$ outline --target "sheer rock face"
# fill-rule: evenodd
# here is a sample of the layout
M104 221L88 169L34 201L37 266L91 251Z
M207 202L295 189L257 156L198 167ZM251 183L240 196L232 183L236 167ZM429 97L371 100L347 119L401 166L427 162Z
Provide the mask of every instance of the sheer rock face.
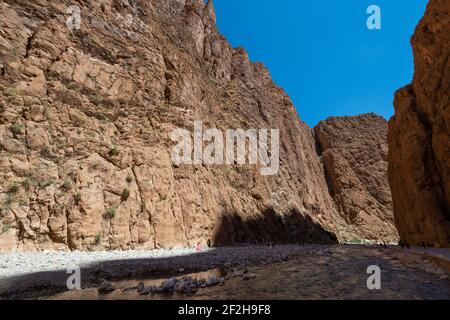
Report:
M342 216L347 222L350 229L359 236L359 239L382 240L386 242L398 242L398 234L395 228L392 210L392 202L387 174L388 166L387 160L388 156L387 136L388 126L387 121L381 117L373 114L367 114L354 117L335 117L321 122L315 127L315 131L320 150L330 191Z
M126 0L78 1L81 11L81 29L71 32L65 24L71 15L66 12L72 1L37 0L5 0L0 5L0 249L65 249L94 250L98 249L167 248L205 243L230 244L237 242L268 241L331 242L355 239L360 235L338 211L329 193L322 165L317 154L314 131L300 121L289 97L272 82L269 73L263 65L251 62L245 50L232 48L216 28L212 0L205 4L200 0ZM203 121L204 128L230 129L280 129L280 172L273 176L261 176L259 166L197 165L173 165L170 154L176 142L171 141L171 133L178 128L193 130L194 121Z
M353 237L342 232L345 222L338 213L328 192L322 166L316 153L313 131L300 121L288 96L273 83L267 70L259 63L251 63L244 49L233 49L216 29L214 9L211 1L206 5L200 0L114 0L78 2L81 7L81 29L70 32L66 26L68 1L11 0L0 3L0 62L1 66L0 121L1 154L0 159L1 228L0 245L4 248L120 249L139 248L165 248L194 245L209 240L222 244L247 241L286 241L331 242ZM177 127L191 130L196 120L203 121L205 128L280 129L280 173L274 176L262 176L258 166L241 166L173 165L169 155L176 143L171 140L171 134Z
M425 243L436 246L450 246L450 238L450 117L450 2L445 0L430 0L425 15L419 24L412 39L415 61L415 72L412 84L398 91L395 97L395 116L391 119L389 129L389 175L393 198L395 220L401 239L411 244Z

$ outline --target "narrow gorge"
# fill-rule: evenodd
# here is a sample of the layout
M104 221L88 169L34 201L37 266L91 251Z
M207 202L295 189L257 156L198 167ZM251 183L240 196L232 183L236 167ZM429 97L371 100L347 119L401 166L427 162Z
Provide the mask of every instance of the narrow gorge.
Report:
M375 114L327 119L312 129L301 121L289 96L272 81L269 71L260 63L251 62L245 49L232 47L217 28L213 1L191 0L130 0L76 1L81 10L81 29L71 31L67 25L71 1L23 0L4 0L0 5L0 250L60 249L65 250L114 250L192 247L197 244L230 245L241 243L341 243L350 242L397 243L399 239L395 222L403 239L422 232L405 226L406 212L422 220L428 205L411 207L410 197L432 203L436 214L426 226L439 234L439 243L448 244L448 198L449 118L448 1L433 0L414 40L417 70L413 85L399 92L396 101L397 115L391 122L389 161L393 203L388 178L388 122ZM174 165L171 160L171 133L178 128L192 129L195 121L202 121L207 128L226 129L276 128L280 130L280 170L278 175L262 176L257 165ZM417 170L415 150L402 143L415 138L401 129L402 122L414 121L420 129L419 137L427 142L426 156L433 149L434 161L424 166L440 174ZM412 169L417 175L417 184L425 183L430 193L419 195L407 175ZM441 46L431 50L427 47L434 37L445 38ZM408 112L414 105L416 117Z

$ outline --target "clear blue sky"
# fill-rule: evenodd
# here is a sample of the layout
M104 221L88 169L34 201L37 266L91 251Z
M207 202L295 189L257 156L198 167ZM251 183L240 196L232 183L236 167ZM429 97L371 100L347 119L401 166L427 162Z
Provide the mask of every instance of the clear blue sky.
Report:
M374 112L383 116L388 120L393 113L393 100L394 92L411 81L413 73L413 60L410 39L417 24L425 11L427 0L329 0L322 1L305 0L214 0L220 30L234 47L241 46L247 49L252 61L261 61L268 67L275 82L290 95L302 119L311 126L330 116L353 115L370 112ZM381 7L382 29L370 31L366 26L367 15L366 10L371 3Z

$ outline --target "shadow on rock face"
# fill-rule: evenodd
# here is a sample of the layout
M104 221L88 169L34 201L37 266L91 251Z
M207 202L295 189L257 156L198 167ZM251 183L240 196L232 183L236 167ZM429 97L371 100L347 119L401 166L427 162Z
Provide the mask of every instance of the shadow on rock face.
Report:
M252 219L244 219L236 213L224 214L221 221L215 231L212 241L215 246L222 246L248 243L272 243L285 244L289 243L326 244L337 244L338 242L336 235L326 230L309 216L305 216L299 212L294 210L284 215L279 215L272 209L267 209L263 214Z
M244 219L235 213L224 215L212 239L215 248L204 252L192 252L192 254L168 257L157 257L145 259L129 259L101 261L84 266L80 270L83 288L95 287L99 285L102 280L143 279L156 279L169 276L178 276L181 268L185 274L208 270L213 266L220 266L233 257L239 257L237 264L249 264L285 254L287 249L282 246L277 246L270 248L266 246L252 246L251 253L246 255L236 254L236 250L248 251L243 244L257 243L290 244L294 243L307 244L338 244L336 235L325 230L309 216L305 216L297 211L293 211L281 216L273 210L266 210L262 215L252 219ZM0 280L0 299L32 298L67 291L67 282L69 275L61 264L59 270L37 272Z

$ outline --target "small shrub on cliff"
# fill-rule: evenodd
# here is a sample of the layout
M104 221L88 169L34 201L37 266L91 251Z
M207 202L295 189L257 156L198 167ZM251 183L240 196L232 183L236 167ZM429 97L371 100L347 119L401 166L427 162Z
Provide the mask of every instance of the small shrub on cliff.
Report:
M130 196L130 192L129 189L125 188L122 193L121 195L121 199L123 203L124 202L127 201Z
M120 152L118 148L119 147L114 146L110 148L109 155L112 156L118 156Z
M19 124L15 124L11 125L9 129L10 129L10 130L13 134L18 135L22 134L23 126Z
M67 191L71 189L72 185L72 182L69 180L65 180L65 181L62 186L63 189Z
M97 233L99 234L96 234L94 241L94 243L95 245L99 245L101 243L102 237L101 233Z
M31 187L30 179L26 178L22 181L22 183L21 184L23 188L27 191L29 191Z
M81 199L81 192L80 194L79 192L74 195L75 204L78 205L80 203Z
M8 191L9 194L16 194L19 190L19 186L18 184L14 182L14 183L9 186Z
M113 219L117 214L117 209L115 208L108 208L105 213L105 216L110 219Z
M126 182L130 184L133 182L133 177L130 175L128 175L126 179Z

